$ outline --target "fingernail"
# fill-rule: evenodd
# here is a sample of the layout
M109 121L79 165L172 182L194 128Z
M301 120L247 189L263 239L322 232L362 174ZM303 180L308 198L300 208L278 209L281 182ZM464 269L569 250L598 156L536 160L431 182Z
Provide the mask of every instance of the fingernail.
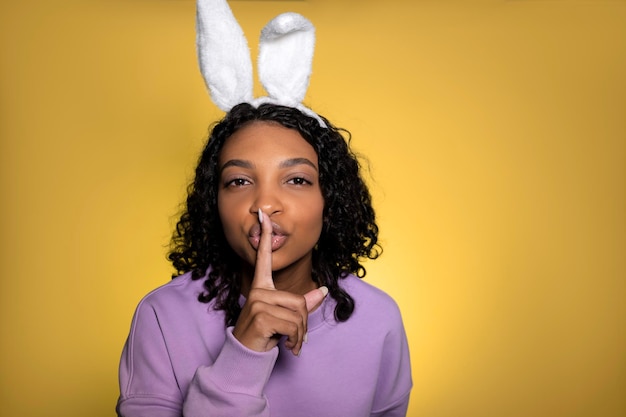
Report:
M258 212L259 222L262 223L263 221L263 216L262 211L259 207Z
M325 286L321 286L323 287L319 287L319 289L323 294L325 296L327 295L329 291L327 287Z
M303 343L306 343L304 344L308 343L308 331L303 337Z

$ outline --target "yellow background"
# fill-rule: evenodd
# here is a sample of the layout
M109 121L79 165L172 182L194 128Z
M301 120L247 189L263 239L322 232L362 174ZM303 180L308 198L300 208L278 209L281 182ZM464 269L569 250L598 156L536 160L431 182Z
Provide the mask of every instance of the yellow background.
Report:
M592 1L312 0L308 1L235 1L231 3L255 52L259 30L273 16L288 9L306 14L318 28L318 40L308 104L354 134L353 147L369 157L372 190L379 215L385 253L377 262L369 262L367 280L388 291L401 305L410 342L414 383L409 416L449 417L518 416L618 417L626 415L626 160L626 1ZM0 171L1 177L0 414L10 416L112 416L117 394L117 363L134 308L144 293L169 280L171 269L165 259L167 241L209 123L222 115L209 100L197 68L194 44L195 3L191 0L2 1L0 8Z

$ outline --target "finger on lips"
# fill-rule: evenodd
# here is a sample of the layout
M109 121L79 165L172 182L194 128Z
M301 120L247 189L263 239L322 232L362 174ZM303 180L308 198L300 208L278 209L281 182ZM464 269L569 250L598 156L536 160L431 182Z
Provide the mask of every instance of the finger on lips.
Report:
M252 288L264 288L273 289L275 288L272 277L272 251L271 247L272 231L272 226L266 214L259 208L258 213L259 221L261 225L261 234L259 244L257 251L257 255L254 278L251 284Z

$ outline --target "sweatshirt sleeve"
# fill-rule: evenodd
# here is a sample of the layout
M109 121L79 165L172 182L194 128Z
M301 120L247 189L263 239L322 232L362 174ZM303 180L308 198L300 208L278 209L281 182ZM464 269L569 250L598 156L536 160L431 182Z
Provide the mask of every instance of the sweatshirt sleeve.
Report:
M123 351L119 369L120 395L117 405L118 417L174 417L263 416L269 416L269 408L263 392L278 355L278 347L266 352L257 352L249 350L238 342L232 334L232 328L223 329L226 333L226 340L214 363L198 367L186 393L182 391L169 353L167 332L162 328L167 326L159 320L158 310L151 303L144 300L138 306L131 326L131 330Z
M395 324L386 337L384 343L374 405L371 417L405 417L408 409L408 404L412 385L411 368L408 344L400 313L397 307L391 316L395 316Z
M158 316L154 308L148 302L142 301L138 306L132 321L130 333L123 350L119 370L120 396L117 405L117 412L120 417L180 417L183 397L178 386L169 355L165 339L160 326Z
M233 327L229 327L227 331L226 340L221 352L212 365L199 367L191 383L184 405L184 417L230 417L235 416L270 417L268 402L263 392L278 356L278 347L266 352L258 352L250 350L238 342L232 334Z

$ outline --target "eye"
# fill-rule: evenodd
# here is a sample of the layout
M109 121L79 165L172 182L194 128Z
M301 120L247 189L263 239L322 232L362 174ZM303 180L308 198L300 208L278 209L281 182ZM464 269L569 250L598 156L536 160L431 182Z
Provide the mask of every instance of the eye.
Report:
M294 177L287 181L287 183L300 186L307 185L312 185L312 182L302 177Z
M232 187L242 187L246 185L250 184L250 181L244 178L233 178L235 179L226 180L224 184L225 188Z

